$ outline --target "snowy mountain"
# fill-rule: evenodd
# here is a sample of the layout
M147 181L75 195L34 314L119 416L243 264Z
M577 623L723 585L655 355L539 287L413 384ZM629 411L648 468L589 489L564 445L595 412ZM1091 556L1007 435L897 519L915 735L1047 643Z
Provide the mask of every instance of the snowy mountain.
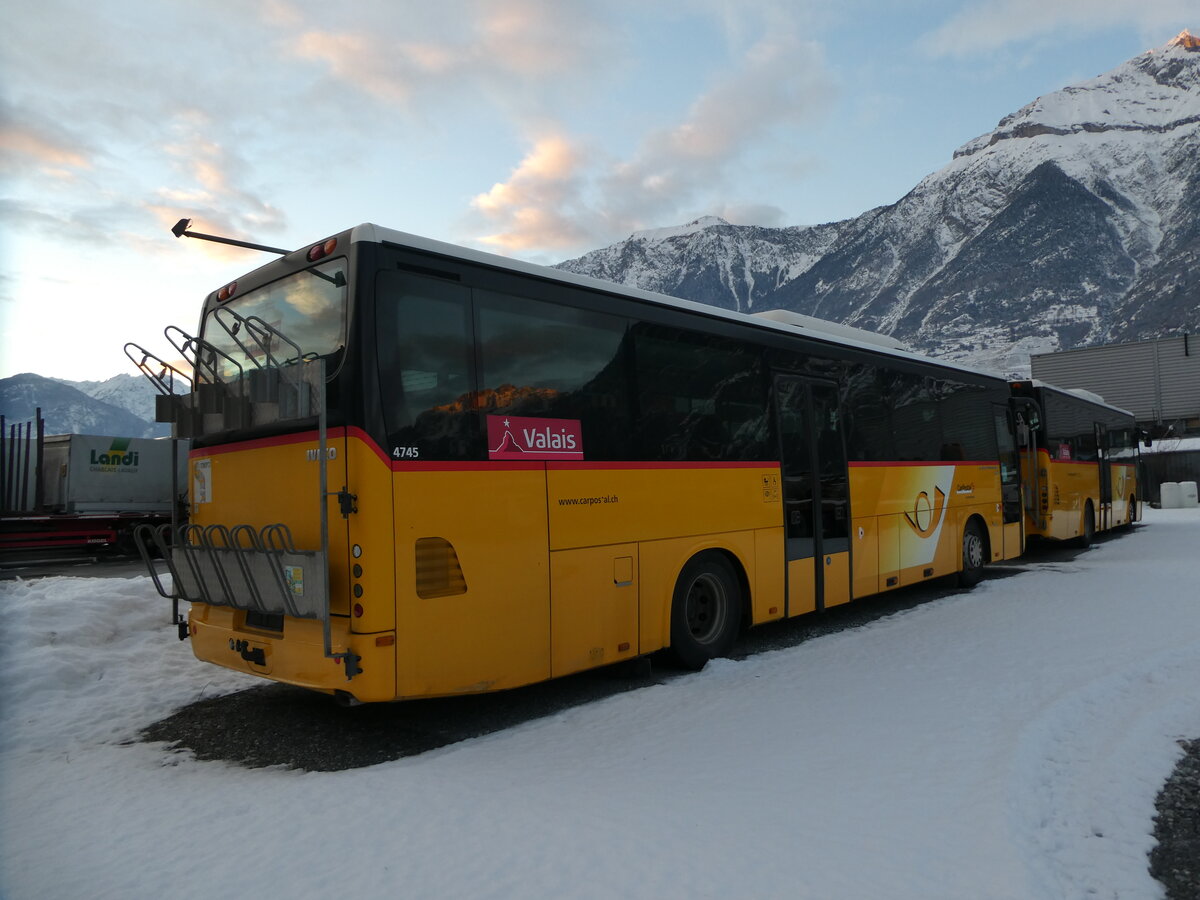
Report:
M90 381L74 382L61 379L54 379L62 383L74 387L92 398L126 410L141 419L153 424L155 413L155 398L157 393L153 386L144 376L123 374L114 376L104 381Z
M682 227L639 232L624 241L560 264L562 269L743 311L783 308L888 334L932 354L1012 372L1027 372L1029 353L1200 329L1200 41L1185 32L1164 46L1139 56L1105 74L1038 99L1000 121L994 130L959 147L949 165L925 178L899 202L835 224L779 229L739 226L708 217Z
M136 380L131 376L117 376L104 382L73 383L47 378L31 373L25 373L0 380L0 413L12 424L33 421L37 408L41 408L47 434L80 433L140 437L158 437L168 435L170 426L153 423L153 388L147 381L145 390L151 393L148 419L135 410L146 409L138 387L118 379ZM96 393L91 396L75 384L91 386ZM109 384L107 392L101 388Z

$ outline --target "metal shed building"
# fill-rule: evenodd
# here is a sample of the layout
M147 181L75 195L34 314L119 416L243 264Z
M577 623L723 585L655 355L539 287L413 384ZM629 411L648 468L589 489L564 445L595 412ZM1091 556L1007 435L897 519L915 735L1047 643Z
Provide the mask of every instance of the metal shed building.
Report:
M1156 339L1034 355L1030 358L1032 377L1063 388L1083 388L1100 395L1109 403L1133 412L1140 425L1162 435L1172 425L1171 434L1200 433L1200 336L1184 334Z

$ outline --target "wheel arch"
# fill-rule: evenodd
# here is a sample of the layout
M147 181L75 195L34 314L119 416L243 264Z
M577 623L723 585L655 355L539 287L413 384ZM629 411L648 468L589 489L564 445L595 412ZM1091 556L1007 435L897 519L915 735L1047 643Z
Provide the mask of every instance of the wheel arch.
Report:
M972 523L977 523L984 540L984 566L991 563L992 540L991 529L982 512L975 511L966 515L962 523L959 534L959 544L961 548L962 540ZM960 558L959 563L961 568L962 561Z
M685 562L685 566L696 556L706 553L715 553L724 557L730 566L735 576L740 592L740 631L744 633L752 623L753 607L751 594L752 590L750 580L744 564L740 557L731 550L725 547L714 547L699 552Z
M739 554L728 547L713 543L692 548L692 552L685 555L674 577L669 606L666 639L662 647L664 654L676 664L688 669L698 670L712 657L725 655L748 624L750 584L746 568ZM737 617L736 622L723 631L715 646L721 648L710 656L698 655L696 646L689 646L686 640L676 647L675 632L682 623L678 616L682 615L676 601L678 592L687 579L688 573L697 570L723 570L730 592L737 591L739 595L730 607L732 614Z

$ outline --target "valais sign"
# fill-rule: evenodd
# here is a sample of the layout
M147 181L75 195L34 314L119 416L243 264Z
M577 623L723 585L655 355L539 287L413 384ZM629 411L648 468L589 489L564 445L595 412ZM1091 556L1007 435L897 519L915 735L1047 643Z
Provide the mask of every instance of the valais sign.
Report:
M487 421L489 459L498 460L584 460L581 424L579 420L536 418L489 415Z

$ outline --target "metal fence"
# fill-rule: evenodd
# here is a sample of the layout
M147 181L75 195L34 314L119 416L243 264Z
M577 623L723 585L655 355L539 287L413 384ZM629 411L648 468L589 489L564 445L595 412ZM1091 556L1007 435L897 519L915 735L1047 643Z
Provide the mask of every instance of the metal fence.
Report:
M43 506L41 468L44 440L45 423L38 407L33 421L18 423L9 423L5 416L0 416L0 513L33 512Z
M1166 482L1200 481L1200 449L1170 452L1148 453L1141 455L1141 467L1140 482L1143 486L1143 498L1154 503L1160 502L1160 486Z

